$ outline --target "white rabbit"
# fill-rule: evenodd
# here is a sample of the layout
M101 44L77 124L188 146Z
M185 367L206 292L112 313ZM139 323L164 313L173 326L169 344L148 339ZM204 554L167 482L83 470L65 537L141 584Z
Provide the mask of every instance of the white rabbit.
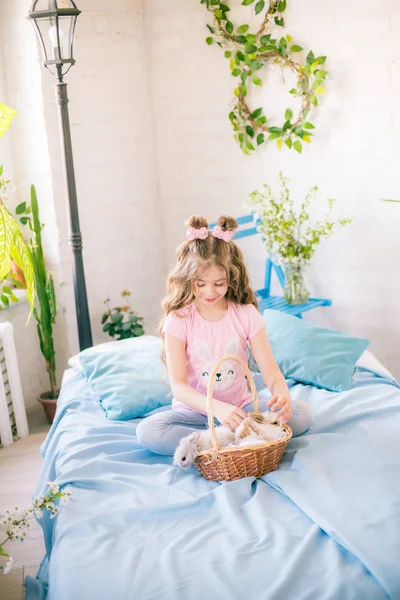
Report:
M199 453L212 447L211 434L210 430L197 431L181 439L179 444L174 454L173 464L186 469L190 467ZM226 446L234 441L235 437L234 433L228 428L224 426L220 426L215 429L219 445L222 447Z
M235 443L242 445L249 445L257 442L273 440L279 439L283 434L283 430L281 425L277 424L276 418L271 411L266 411L260 414L251 413L240 425L235 432Z
M197 357L202 363L201 371L199 375L199 379L205 388L208 386L210 374L215 363L211 352L206 342L202 340L195 340L194 345ZM216 374L213 389L215 391L224 391L228 389L235 383L237 367L236 362L227 360L220 367ZM236 354L239 348L239 342L237 337L231 337L228 341L224 355L231 354Z

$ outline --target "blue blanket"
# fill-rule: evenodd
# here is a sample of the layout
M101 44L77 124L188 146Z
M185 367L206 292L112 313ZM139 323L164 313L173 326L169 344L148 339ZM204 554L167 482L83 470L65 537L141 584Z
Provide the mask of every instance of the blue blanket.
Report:
M72 491L72 498L53 521L45 515L42 522L47 551L36 580L27 578L27 599L70 600L250 600L375 600L400 598L400 392L397 384L360 368L355 372L353 389L345 393L332 393L292 382L291 397L311 403L315 413L315 424L307 434L291 441L279 469L260 480L249 478L219 485L202 479L193 467L188 473L172 466L171 458L156 456L139 445L134 434L138 420L126 422L108 421L82 375L67 370L64 378L57 416L42 449L44 462L36 494L42 494L51 479Z

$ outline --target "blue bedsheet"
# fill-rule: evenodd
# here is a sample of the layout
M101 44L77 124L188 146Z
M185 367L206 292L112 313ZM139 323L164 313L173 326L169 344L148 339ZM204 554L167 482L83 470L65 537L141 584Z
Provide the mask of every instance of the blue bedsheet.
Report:
M27 599L46 597L50 600L299 600L375 600L400 598L400 392L396 383L357 368L352 391L338 394L299 384L291 385L292 398L308 401L314 408L316 423L307 434L291 441L279 469L262 480L246 479L217 485L202 479L194 468L187 473L171 465L171 458L153 455L138 444L134 432L138 421L109 422L81 374L66 371L57 416L42 449L44 461L37 493L43 493L50 479L71 490L72 499L54 521L44 517L43 525L47 552L36 580L27 580Z

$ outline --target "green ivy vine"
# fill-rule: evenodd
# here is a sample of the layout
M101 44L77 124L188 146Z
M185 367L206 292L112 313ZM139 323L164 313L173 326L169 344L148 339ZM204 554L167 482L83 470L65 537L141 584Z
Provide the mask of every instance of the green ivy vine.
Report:
M237 85L234 90L235 99L229 117L235 132L235 138L246 155L262 144L275 140L278 148L282 148L283 144L301 153L303 148L302 142L310 143L314 126L308 119L311 108L318 104L318 96L325 92L324 82L329 73L320 67L325 64L326 56L316 56L310 49L304 64L296 59L296 54L304 50L302 46L295 44L289 34L279 39L273 38L270 29L275 26L284 27L284 12L287 6L286 0L242 0L242 6L254 5L256 16L265 10L265 15L258 31L251 34L249 24L235 26L229 18L230 7L227 0L223 3L216 0L201 0L213 17L213 25L207 24L210 34L205 41L210 45L214 42L224 50L225 56L229 61L232 76L237 79ZM292 70L297 78L296 86L288 92L301 100L299 112L295 116L291 109L287 108L284 113L284 120L281 126L271 125L262 107L251 110L247 102L247 98L251 85L263 86L259 72L269 61Z

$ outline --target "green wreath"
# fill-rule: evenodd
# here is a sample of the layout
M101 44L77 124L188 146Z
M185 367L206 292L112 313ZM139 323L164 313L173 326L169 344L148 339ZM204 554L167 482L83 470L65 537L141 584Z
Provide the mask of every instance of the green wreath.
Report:
M328 72L320 68L325 62L326 56L315 56L311 50L308 54L304 65L292 57L304 49L300 46L292 43L292 38L289 34L277 40L272 38L272 34L268 32L274 24L283 27L284 23L283 15L287 5L286 0L247 0L242 0L242 5L247 6L254 4L256 16L266 10L260 29L255 33L249 32L249 25L245 24L235 27L228 15L230 8L227 0L223 3L216 0L201 0L201 4L205 4L208 11L213 14L214 20L213 26L207 25L211 35L205 39L210 46L214 41L225 51L225 57L230 60L231 75L239 80L234 92L235 98L233 107L229 115L235 134L235 138L245 154L250 154L256 147L275 139L277 146L280 150L284 142L289 149L293 147L297 152L302 153L302 142L310 143L314 126L307 118L313 105L318 105L318 96L325 91L323 85ZM257 72L270 60L283 67L289 67L297 76L297 85L288 92L302 101L297 117L289 107L284 114L284 123L281 127L271 125L261 107L254 110L249 108L246 98L251 84L262 86L262 81Z

